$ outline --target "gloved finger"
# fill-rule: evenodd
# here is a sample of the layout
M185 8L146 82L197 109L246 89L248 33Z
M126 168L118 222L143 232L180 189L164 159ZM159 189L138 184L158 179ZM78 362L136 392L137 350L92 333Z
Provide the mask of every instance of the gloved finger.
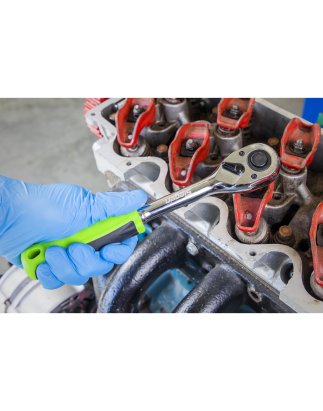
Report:
M49 266L48 263L44 262L39 265L36 270L36 275L38 279L44 288L49 290L53 290L59 288L64 285L64 283L56 278L51 271Z
M100 252L96 252L91 246L85 244L79 243L74 243L69 246L67 250L67 254L74 266L77 273L82 276L87 277L92 277L106 274L107 273L112 270L114 263L106 260L101 257Z
M92 219L92 223L106 219L111 216L118 216L126 214L137 210L143 206L147 201L147 196L145 192L141 190L133 190L135 191L124 192L116 193L118 192L98 193L94 196L94 202L91 206Z
M46 262L48 263L50 270L56 278L62 282L67 284L76 286L81 285L88 281L89 277L81 276L76 270L76 269L68 255L66 249L61 247L56 246L52 246L47 249L45 253Z
M17 257L15 257L11 259L10 263L18 267L23 269L23 266L21 261L21 257L20 255Z
M138 236L133 237L126 240L121 243L115 244L111 244L104 247L100 250L100 254L103 259L110 261L116 264L122 264L129 259L134 250L136 246L138 241Z

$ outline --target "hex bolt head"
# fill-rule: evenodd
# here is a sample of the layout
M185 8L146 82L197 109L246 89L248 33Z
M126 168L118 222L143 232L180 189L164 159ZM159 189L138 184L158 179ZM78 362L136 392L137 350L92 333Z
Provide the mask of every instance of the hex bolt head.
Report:
M164 159L167 159L168 157L168 146L163 144L157 147L156 152L157 157Z
M252 218L252 213L247 213L247 217L246 215L247 220L249 220L249 222Z
M285 245L292 247L294 247L293 246L295 242L295 236L294 236L292 228L288 226L281 226L278 231L274 234L273 239L276 244L280 244Z
M291 240L293 235L293 231L291 227L285 225L280 227L278 233L278 237L285 242L287 242Z
M186 176L187 172L186 170L182 170L181 174L182 176Z
M194 244L190 241L189 241L186 247L187 250L190 255L194 256L198 254L199 252L199 251L195 244Z

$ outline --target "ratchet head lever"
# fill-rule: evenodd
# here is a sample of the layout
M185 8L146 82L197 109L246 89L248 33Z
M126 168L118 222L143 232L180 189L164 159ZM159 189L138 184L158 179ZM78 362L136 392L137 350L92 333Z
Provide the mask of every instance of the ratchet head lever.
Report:
M267 145L259 143L256 143L234 152L227 157L213 174L206 178L177 192L164 197L144 207L139 213L142 220L145 223L166 213L187 205L202 198L213 194L230 193L236 193L249 192L267 186L274 181L278 174L280 167L280 160L274 149Z

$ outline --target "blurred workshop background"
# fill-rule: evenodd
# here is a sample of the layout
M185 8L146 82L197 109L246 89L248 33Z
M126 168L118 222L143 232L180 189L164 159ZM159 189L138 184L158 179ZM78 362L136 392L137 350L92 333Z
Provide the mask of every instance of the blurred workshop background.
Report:
M86 126L83 116L84 99L56 98L39 99L0 99L0 139L1 143L0 156L0 174L16 179L39 184L62 183L70 183L86 187L94 192L105 191L107 187L105 177L97 170L91 147L95 140L93 135ZM311 122L317 122L319 113L323 113L323 99L283 98L270 98L266 100L284 109ZM0 256L0 274L8 268L7 262Z

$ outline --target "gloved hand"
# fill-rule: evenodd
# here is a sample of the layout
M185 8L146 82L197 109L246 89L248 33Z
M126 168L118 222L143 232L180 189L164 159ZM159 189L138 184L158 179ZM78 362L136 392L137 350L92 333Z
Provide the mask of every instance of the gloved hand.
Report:
M129 213L138 209L146 203L147 197L143 191L139 190L117 193L99 193L94 195L88 190L78 186L67 184L36 185L0 176L0 254L13 264L22 268L20 255L26 248L35 243L58 240L69 236L77 232L111 216L117 216ZM106 274L112 269L114 264L122 264L130 257L137 243L136 236L117 244L111 244L104 247L98 252L88 245L77 243L71 244L67 249L56 246L50 247L45 252L46 263L39 264L36 274L45 289L59 288L64 284L81 285L88 281L89 277Z

